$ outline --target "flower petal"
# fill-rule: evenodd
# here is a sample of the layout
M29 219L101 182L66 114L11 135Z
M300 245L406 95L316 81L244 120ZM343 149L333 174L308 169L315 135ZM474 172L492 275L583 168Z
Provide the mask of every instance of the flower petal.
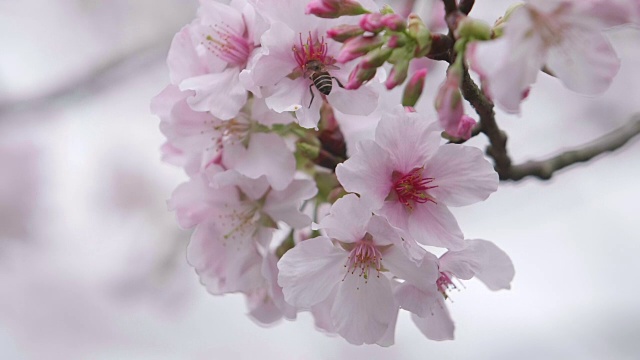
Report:
M370 86L364 86L356 90L346 90L339 86L334 86L331 93L327 97L331 105L341 112L352 115L369 115L376 109L378 101L379 94L373 90Z
M383 115L376 130L376 142L390 154L393 164L393 170L398 171L405 174L416 168L423 166L429 157L435 153L438 147L440 140L440 136L439 132L431 131L430 125L434 122L426 119L417 113L405 113L403 107L394 108L394 113Z
M330 214L322 219L319 224L320 228L324 229L329 237L333 238L342 242L349 243L357 241L362 239L366 232L366 228L372 216L371 210L363 204L362 200L354 194L347 194L335 202L330 209Z
M389 153L372 140L364 140L358 144L356 153L343 163L338 165L336 169L336 174L339 181L343 186L346 191L358 193L370 208L375 210L381 207L385 199L389 194L392 185L391 178L393 170L390 163L390 157Z
M435 305L431 307L431 313L423 317L419 317L413 313L411 317L418 329L429 339L438 341L447 340L454 340L454 331L455 327L445 303L442 299L439 299Z
M278 263L279 272L278 283L282 288L286 302L299 308L309 308L325 299L339 282L344 270L343 266L347 256L344 251L335 247L327 237L318 237L298 243L293 249L286 252Z
M230 67L219 73L215 73L189 78L180 83L180 90L195 90L195 95L187 100L193 110L205 112L209 111L215 116L223 120L228 120L236 116L247 101L247 92L239 81L239 69L234 67Z
M444 254L440 260L440 267L441 271L447 271L459 278L465 280L472 278L474 275L486 285L490 290L510 289L510 284L513 279L515 272L512 262L506 253L491 242L484 240L466 240L467 247L459 251L450 251Z
M486 199L489 195L497 190L499 181L498 175L491 164L485 159L483 153L477 148L461 145L447 144L440 147L436 153L427 164L425 172L426 176L435 178L431 185L438 186L429 190L429 194L435 198L437 202L450 206L460 206L469 205Z
M387 330L395 316L397 306L393 298L390 282L384 275L376 276L370 276L367 281L361 276L349 273L340 284L332 309L331 314L337 332L351 344L360 345L364 343L371 344L378 342L386 334Z

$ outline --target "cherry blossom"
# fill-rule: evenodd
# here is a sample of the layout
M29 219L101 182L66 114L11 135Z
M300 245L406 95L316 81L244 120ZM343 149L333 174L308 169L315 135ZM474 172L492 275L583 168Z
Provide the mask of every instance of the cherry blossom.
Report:
M440 145L440 135L433 124L417 113L407 113L400 107L394 113L383 116L376 130L375 140L365 140L359 143L358 151L336 169L338 179L346 191L358 193L367 204L378 214L385 216L393 226L407 231L408 235L423 244L459 249L463 246L463 236L456 220L447 207L469 205L485 199L497 189L498 177L490 163L484 159L482 152L476 148L458 145Z
M202 0L196 19L175 35L167 58L172 84L179 86L181 90L193 90L187 101L194 110L211 112L215 116L224 120L232 119L247 101L247 92L239 79L240 72L246 67L250 57L259 43L259 38L264 26L253 7L243 0L235 0L228 5L213 1Z
M466 240L464 249L457 251L449 251L442 255L438 261L439 265L439 276L434 286L425 287L414 284L409 280L398 286L394 292L402 308L412 312L412 319L421 332L431 340L453 340L454 325L445 302L451 290L457 288L454 282L455 279L468 280L475 276L493 291L504 289L509 289L515 273L512 262L505 252L487 240Z
M398 306L393 296L391 275L418 282L426 287L430 283L435 284L437 273L435 262L424 262L421 268L408 258L403 240L395 229L382 217L373 214L357 196L350 194L340 199L332 206L330 214L321 221L319 226L327 235L303 241L283 256L278 264L280 271L278 281L283 289L285 300L291 304L306 310L328 299L331 303L330 318L332 328L349 342L355 344L386 342L390 327L395 326Z
M583 94L592 95L604 92L610 85L620 66L618 57L611 45L601 32L604 19L593 12L593 2L572 0L529 0L522 6L513 11L507 21L503 37L493 41L477 42L468 45L467 57L471 63L471 68L481 76L489 96L505 111L515 113L520 112L520 102L526 97L528 89L536 80L538 72L544 67L561 81L569 89Z
M192 91L180 91L175 85L170 85L152 101L152 111L161 118L160 129L167 138L164 148L166 161L184 167L188 174L193 175L198 174L211 164L223 162L227 169L237 171L241 174L254 179L264 175L276 190L282 190L292 181L295 170L295 160L293 154L281 136L264 132L260 125L284 124L294 119L287 114L269 113L262 99L254 99L252 107L252 116L243 111L230 120L221 120L206 112L195 111L186 103ZM270 152L264 152L263 148L269 148Z
M203 283L212 294L240 291L251 291L264 287L261 249L267 249L279 220L294 228L300 228L310 225L311 219L299 211L302 201L314 196L316 192L314 184L307 180L294 180L285 190L277 191L270 188L264 176L255 180L239 175L232 181L227 177L228 183L217 187L211 186L206 175L200 175L177 187L168 204L170 209L176 211L178 222L183 228L195 228L188 249L187 256L188 260L198 273ZM213 178L225 170L213 164L207 170L209 177Z
M331 82L331 89L326 98L329 103L342 112L357 115L367 115L373 111L378 95L368 87L355 91L347 91L339 85L345 83L350 69L349 65L336 66L336 57L339 52L340 44L328 38L325 34L329 28L337 24L334 20L317 18L313 16L305 15L305 2L301 1L288 0L275 2L257 1L256 8L272 23L261 39L261 48L251 69L251 83L262 87L261 91L269 108L277 112L294 111L300 125L307 128L315 128L320 117L319 110L325 96L312 81L311 76L322 71L328 71ZM328 88L323 88L326 94Z

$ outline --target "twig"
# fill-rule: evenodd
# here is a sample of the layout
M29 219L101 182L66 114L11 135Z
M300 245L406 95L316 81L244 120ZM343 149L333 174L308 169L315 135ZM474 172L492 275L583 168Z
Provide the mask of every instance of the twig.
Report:
M571 165L582 162L588 161L595 157L604 153L614 151L620 148L633 138L640 134L640 114L637 114L625 125L591 142L579 147L562 153L544 160L536 161L529 161L519 165L512 166L509 172L509 177L504 180L517 181L529 176L536 177L543 180L547 180L551 178L555 172Z
M490 143L486 150L487 154L493 158L495 163L495 167L501 179L506 179L510 177L509 174L511 166L511 161L506 148L507 138L506 133L499 128L496 122L493 103L488 99L471 78L465 67L463 73L461 90L464 98L468 101L475 110L479 117L480 121L480 132L484 133L489 139Z

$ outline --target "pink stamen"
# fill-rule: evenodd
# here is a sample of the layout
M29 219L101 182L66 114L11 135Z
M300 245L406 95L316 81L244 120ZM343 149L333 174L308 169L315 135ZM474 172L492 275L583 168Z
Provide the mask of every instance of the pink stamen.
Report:
M299 45L294 45L292 49L294 54L294 57L299 66L302 71L306 71L306 64L313 60L319 61L326 65L333 65L336 61L331 56L327 56L328 48L327 44L324 39L324 37L313 39L310 31L305 44L303 41L302 34L299 34Z
M448 274L444 272L440 272L440 276L437 280L436 283L438 290L445 298L446 299L449 297L447 292L453 289L457 289L457 287L453 282L451 278Z
M377 271L377 277L379 277L382 267L381 263L382 259L382 255L379 249L375 246L371 240L371 236L367 234L362 240L358 241L350 253L345 267L347 268L347 273L345 273L345 278L349 273L354 274L358 269L360 270L358 276L364 277L366 283L369 277L369 273L372 267Z
M422 176L425 167L415 168L406 174L398 176L394 183L393 188L397 195L399 202L411 209L415 203L424 203L431 202L436 203L436 201L426 193L430 189L438 187L428 185L436 179Z
M235 66L244 66L246 63L253 49L253 44L249 43L248 39L233 33L231 29L223 23L221 28L216 23L212 28L215 35L207 35L205 38L207 42L206 45L207 49L226 62Z

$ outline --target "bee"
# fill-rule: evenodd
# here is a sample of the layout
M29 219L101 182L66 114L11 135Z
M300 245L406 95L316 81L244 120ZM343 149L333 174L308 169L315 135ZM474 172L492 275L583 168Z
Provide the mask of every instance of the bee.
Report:
M311 100L308 107L310 108L315 96L311 88L315 86L318 91L325 96L330 94L332 90L332 79L335 79L340 87L344 88L341 82L335 77L331 76L328 70L336 70L340 68L332 65L325 65L319 60L310 60L305 65L304 77L312 79L312 84L309 85L309 89L311 96Z

